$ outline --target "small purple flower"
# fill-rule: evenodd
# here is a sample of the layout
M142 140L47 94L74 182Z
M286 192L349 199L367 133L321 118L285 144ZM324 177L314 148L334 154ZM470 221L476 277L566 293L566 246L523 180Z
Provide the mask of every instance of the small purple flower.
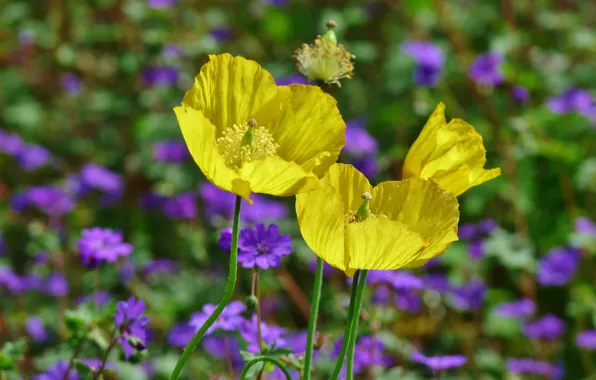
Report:
M160 259L156 259L148 261L144 266L143 269L146 275L159 274L172 274L178 272L179 268L177 263L175 261L165 258Z
M15 134L9 134L0 129L0 152L2 152L12 156L16 156L22 149L25 145L25 144L19 135Z
M151 87L165 87L174 85L178 82L179 78L179 74L178 69L172 66L163 66L159 67L149 67L142 70L141 75L141 80L144 85Z
M479 234L478 229L478 225L476 224L469 223L467 224L462 224L458 229L458 237L463 240L469 240L475 238Z
M28 205L34 206L47 215L57 217L65 214L71 211L74 207L75 203L71 196L59 187L53 186L37 186L30 188L23 193L15 195L12 205L14 209L20 211Z
M169 331L167 340L169 345L176 348L185 348L190 341L197 331L195 327L186 322L175 324Z
M404 289L422 289L424 284L423 280L410 273L399 270L370 270L367 279L367 284L387 284L397 290Z
M470 66L469 69L469 75L476 83L488 86L496 86L503 82L504 79L501 72L501 65L503 62L503 57L500 53L494 52L488 52L477 56Z
M567 284L575 274L581 258L581 251L571 247L562 247L553 249L540 259L537 272L537 280L539 284L547 286L561 286Z
M46 278L43 284L40 288L43 292L49 295L56 297L62 297L67 295L69 291L69 285L68 281L65 276L61 273L57 272L53 272Z
M431 273L426 275L423 280L425 288L439 292L449 292L453 290L453 288L447 276L443 274L435 273Z
M69 362L62 360L52 366L48 367L44 373L35 376L31 379L34 380L79 380L80 376L74 368L69 369ZM68 376L66 375L68 371Z
M20 276L12 271L12 269L7 267L0 267L0 288L3 286L7 288L10 292L15 293L21 293L24 289L25 285L24 282Z
M349 158L348 161L351 164L359 171L369 178L373 178L377 176L379 172L378 162L375 156L364 156L362 157L357 157Z
M454 306L459 309L464 310L476 311L483 305L486 292L486 287L484 283L479 280L473 280L456 288L452 294L452 298L451 299Z
M374 366L378 366L387 367L393 365L392 360L388 357L384 355L384 345L381 340L373 336L361 336L356 343L355 349L358 354L354 358L354 365L353 370L355 374L359 374L365 371L366 368ZM335 341L331 356L336 357L339 355L343 341L343 337L341 337ZM345 364L340 374L340 378L345 378Z
M472 239L468 244L468 252L470 256L471 259L476 260L482 259L485 255L485 247L484 240L482 239Z
M564 91L561 95L547 99L547 106L550 111L557 114L566 114L572 112L576 112L585 115L589 114L593 108L593 100L591 95L588 91L574 87L570 87Z
M274 6L279 7L283 7L287 5L289 0L263 0L264 3Z
M308 84L308 82L306 78L300 74L296 73L294 73L289 75L281 77L278 77L275 81L278 87L279 86L286 86L292 84Z
M467 362L467 358L462 355L452 355L440 356L428 357L423 354L419 352L415 352L411 354L411 359L416 362L420 363L424 365L433 371L443 371L454 368L458 368L465 365Z
M162 162L173 163L177 164L185 162L186 160L190 158L190 154L186 145L184 142L170 140L168 141L162 141L154 144L153 149L153 156L156 162Z
M164 204L167 199L166 197L155 193L151 191L147 191L140 195L139 202L142 208L146 210L153 210L162 209Z
M258 339L258 327L256 315L253 315L252 319L248 320L245 320L240 328L240 333L242 337L248 344L247 351L255 354L261 351L261 348ZM263 322L260 323L261 330L262 342L268 345L275 343L276 347L281 348L286 347L287 343L284 337L287 332L284 328L269 325Z
M232 28L223 26L221 27L215 27L210 30L209 35L214 38L217 42L222 43L231 40L234 36L234 32Z
M18 153L16 157L17 161L22 168L26 171L33 171L38 169L46 165L50 160L51 156L50 152L46 149L40 146L32 144L25 144Z
M196 194L191 192L186 192L177 195L171 198L166 199L163 205L163 210L166 215L172 219L189 220L196 219L198 213L197 204L196 205L197 199Z
M477 228L478 234L483 235L489 235L495 232L498 228L498 222L493 219L487 218L489 219L484 219L480 221L477 225Z
M418 313L422 310L423 302L421 297L419 293L414 291L408 290L399 290L396 297L395 302L395 306L400 310L405 311L412 314Z
M376 154L378 150L378 143L374 137L365 129L361 120L357 119L358 120L348 121L345 133L346 143L343 152L355 156L363 156Z
M85 303L94 303L97 307L101 307L106 305L110 302L111 298L110 294L107 291L100 290L92 294L85 296L77 298L77 305Z
M162 9L169 8L173 6L177 3L178 0L147 0L150 7L154 9Z
M396 300L395 295L395 291L387 285L381 285L375 287L373 293L371 297L371 302L376 305L386 306L388 305L392 305L392 300Z
M528 358L515 359L511 358L506 360L506 366L507 370L511 373L518 374L533 374L547 376L551 378L557 378L561 371L561 369L557 367L550 363L546 362L538 361L534 359Z
M218 244L220 248L224 251L229 252L231 251L232 237L232 228L226 228L221 231L219 241L218 239Z
M579 333L576 337L575 341L577 346L583 348L591 350L596 350L596 329L594 330L589 330Z
M81 181L84 186L102 191L107 194L117 196L121 195L124 189L124 182L122 176L108 169L96 164L87 164L81 169L80 176Z
M182 52L179 46L175 44L170 43L165 45L162 50L162 55L168 58L176 58L180 56Z
M550 314L536 320L525 323L523 327L524 334L530 339L539 340L546 340L550 341L558 339L565 331L566 327L564 321L554 315Z
M422 86L435 86L438 82L441 76L442 69L445 59L442 50L432 43L424 41L407 41L402 44L402 51L416 61L417 65L414 74L414 78L417 83Z
M124 351L126 360L137 351L146 349L147 333L146 327L149 321L149 317L141 315L145 312L145 304L142 300L138 300L134 297L130 297L127 301L119 301L117 304L117 313L114 313L115 325L119 332L118 342L120 343Z
M27 319L25 325L28 335L36 342L45 342L48 338L48 334L46 330L43 322L40 318L36 316L32 316Z
M97 374L97 372L102 364L103 360L94 358L82 358L77 360L82 363L90 369L93 374ZM116 370L117 369L116 365L115 365L111 363L106 363L104 367L104 369Z
M529 98L529 94L528 90L524 87L519 85L514 87L513 88L512 93L515 100L516 100L521 103L526 102Z
M80 79L76 74L72 73L66 73L61 76L60 80L62 88L71 96L76 96L81 93L82 89L82 83Z
M121 257L125 257L131 254L133 250L133 246L123 241L122 232L116 231L106 228L95 227L88 229L83 229L81 237L78 242L79 254L84 265L89 268L94 268L98 266L103 262L115 262Z
M249 227L245 228L240 232L238 261L245 268L251 268L258 267L265 270L278 267L281 263L283 256L288 255L292 252L290 235L280 235L278 226L274 224L269 225L268 230L263 223L259 223L254 227Z
M323 262L323 277L326 278L330 276L334 273L335 269L324 261ZM311 260L308 263L308 268L311 273L315 273L316 272L317 264L317 260L316 258Z
M217 336L208 336L203 339L202 345L205 352L214 358L222 360L229 358L231 360L232 366L235 370L241 370L244 365L244 362L240 353L241 349L240 341L233 335L221 335Z
M497 314L505 317L516 318L522 318L531 316L535 311L536 307L535 302L529 299L524 298L517 301L510 302L501 304L496 306L494 310Z
M242 301L231 301L224 309L213 325L211 325L207 331L207 334L211 334L217 330L231 331L235 331L240 328L244 321L242 314L246 309L246 307ZM195 332L199 330L216 309L216 305L210 304L205 304L202 308L201 312L194 313L191 318L189 325L195 328Z
M578 217L575 221L575 222L574 226L577 233L596 237L596 224L586 217Z

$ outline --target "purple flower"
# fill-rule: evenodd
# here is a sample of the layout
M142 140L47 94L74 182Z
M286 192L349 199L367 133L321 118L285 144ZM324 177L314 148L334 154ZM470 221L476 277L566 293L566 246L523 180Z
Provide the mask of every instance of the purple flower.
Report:
M185 348L190 341L197 331L195 327L186 322L175 324L169 331L167 340L169 345L176 348Z
M575 220L575 224L574 224L576 232L580 234L583 234L592 236L596 236L596 224L586 217L580 217Z
M88 229L83 229L81 237L78 242L79 254L84 265L89 268L94 268L98 266L103 262L115 262L121 257L125 257L131 254L133 250L133 246L123 241L122 232L116 231L106 228L95 227Z
M97 374L97 373L103 361L104 360L92 358L82 358L77 360L82 363L90 369L93 374ZM106 363L104 367L104 369L108 369L115 370L117 369L116 365L115 365L111 363Z
M345 133L346 143L343 152L356 156L370 155L378 152L378 144L376 140L364 127L363 118L358 119L347 122L347 127Z
M224 251L229 252L231 251L232 237L232 228L226 228L221 231L219 241L218 239L218 244L220 248Z
M25 144L18 153L16 157L17 161L21 167L26 171L33 171L46 165L50 161L51 155L49 151L43 147L32 144Z
M111 298L109 293L102 290L100 290L92 294L85 296L77 298L77 305L85 303L93 303L97 305L97 307L101 307L109 303Z
M6 248L6 244L1 234L0 235L0 256L4 256L6 254L7 250Z
M12 205L15 210L20 211L28 205L34 206L49 216L61 216L71 211L75 205L74 201L69 194L60 188L55 186L38 186L30 188L23 193L15 195Z
M55 364L54 366L48 367L44 373L34 376L32 380L79 380L80 377L76 370L73 368L69 370L69 362L62 360ZM68 371L68 377L66 376Z
M477 228L478 234L483 235L489 235L495 232L498 228L498 222L493 219L483 219L477 224Z
M292 252L290 235L280 235L278 226L274 224L269 225L267 230L264 224L258 223L255 228L249 227L245 228L240 232L238 261L245 268L251 268L258 267L265 270L271 268L278 267L281 263L283 256L288 255Z
M308 84L308 82L306 78L300 74L296 73L294 73L289 75L281 77L278 77L275 81L278 86L286 86L292 84Z
M376 287L375 287L371 298L371 302L376 305L380 305L384 306L391 305L393 300L396 300L395 293L393 289L386 285L381 285Z
M501 72L501 65L503 61L503 57L500 53L494 52L488 52L477 56L470 66L469 69L469 76L476 82L483 85L492 86L496 86L503 82L504 79Z
M454 355L440 356L428 357L423 354L419 352L415 352L411 354L411 359L416 362L420 363L424 365L433 371L443 371L454 368L458 368L465 365L467 362L467 358L462 355Z
M177 2L179 0L148 0L148 4L151 8L156 9L163 9L168 8L174 6Z
M575 341L577 346L583 348L592 350L596 350L596 329L594 330L588 330L580 333L576 336L576 340Z
M571 279L575 273L579 264L581 257L581 251L571 247L562 247L553 249L540 259L537 274L537 280L539 284L547 286L559 286L567 284Z
M168 58L176 58L180 56L182 52L179 46L175 44L170 43L165 45L162 50L162 55Z
M593 109L593 102L591 94L587 91L574 87L570 87L564 91L561 95L547 99L547 106L551 112L558 114L566 114L572 112L576 112L587 116Z
M358 354L354 356L354 365L353 369L355 374L363 373L366 368L374 366L389 366L393 365L392 360L388 357L384 355L384 345L381 340L373 336L361 336L356 343L355 349ZM343 337L341 337L335 341L331 356L336 357L339 355L343 341ZM340 378L345 378L345 364L340 374Z
M225 27L215 27L211 29L209 33L211 37L213 37L217 42L222 43L227 41L233 38L234 34L234 32L232 28L227 27L223 26Z
M425 288L439 292L449 292L453 290L448 278L446 275L437 273L431 273L426 275L423 280Z
M246 309L246 307L242 301L231 301L224 309L213 325L211 325L207 331L207 334L211 334L217 330L231 331L235 331L240 328L244 321L242 314ZM199 330L216 309L216 305L210 304L205 304L202 308L201 312L194 313L191 318L189 325L195 328L195 332Z
M25 325L27 332L32 339L37 342L43 342L48 339L48 335L43 322L40 318L36 316L32 316L27 319Z
M561 369L556 367L550 363L538 361L534 359L528 358L515 359L511 358L506 360L506 366L507 370L511 373L518 374L532 374L548 376L552 378L557 378L560 373L561 373Z
M165 214L169 217L174 219L187 220L192 220L196 218L198 213L197 204L196 205L197 199L195 194L191 192L186 192L177 195L171 198L166 199L163 205L163 210Z
M146 191L141 195L139 200L140 204L143 209L148 210L162 209L165 202L167 198L164 196L155 193L151 191Z
M159 259L151 260L146 263L145 264L143 269L146 275L157 274L170 274L178 272L179 268L177 263L175 261L165 258Z
M159 87L163 86L165 87L174 85L178 82L179 78L179 74L177 68L170 66L163 66L159 67L149 67L142 70L141 75L141 82L150 87Z
M453 293L451 299L454 306L459 309L466 310L475 311L481 308L482 304L483 304L486 292L486 286L479 280L473 280L456 288Z
M358 170L364 174L367 178L372 178L377 176L379 172L378 163L377 159L373 156L366 156L360 157L349 158L348 161L351 164Z
M398 309L413 314L420 312L423 306L423 302L420 294L414 291L408 290L401 290L397 292L397 296L395 300L395 304Z
M12 156L16 156L21 150L25 144L19 135L15 134L9 134L0 129L0 151Z
M328 264L324 261L323 262L323 277L326 278L332 275L335 271L333 267ZM312 259L308 262L308 268L311 273L315 273L316 272L317 264L317 259L316 258Z
M370 270L367 279L367 284L386 284L392 286L395 290L404 289L423 289L423 280L410 273L398 270Z
M244 362L240 353L241 349L240 341L233 335L227 335L213 336L209 336L205 337L202 343L203 348L207 354L214 358L222 360L230 359L232 366L235 370L241 370L244 364Z
M102 191L103 192L112 195L117 196L121 195L124 189L124 182L122 177L118 174L97 164L87 164L81 169L80 176L81 181L84 186Z
M526 322L523 327L524 334L530 339L539 340L546 340L550 341L558 339L565 331L566 327L564 321L554 315L550 314L531 322Z
M69 291L69 285L68 281L65 276L61 273L57 272L53 272L47 277L42 285L41 284L40 290L49 295L56 297L62 297L67 295Z
M477 224L467 223L469 224L462 224L458 229L458 234L459 238L465 240L469 240L474 238L479 234Z
M422 41L407 41L402 44L402 51L416 61L417 65L414 74L414 78L417 83L422 86L435 86L440 78L443 64L445 59L442 50L430 42Z
M153 149L153 157L157 162L182 163L191 157L187 147L185 143L177 141L170 140L168 141L162 141L154 144Z
M460 239L467 240L471 240L479 238L494 233L498 228L498 224L495 220L491 219L485 219L475 224L469 223L460 225L458 231L458 235Z
M242 337L248 344L247 351L255 354L261 351L261 348L258 339L258 327L256 315L253 315L252 319L248 320L245 320L240 328L240 333ZM269 325L263 322L260 323L262 340L267 346L275 343L276 347L281 348L286 347L287 343L284 336L287 332L284 328Z
M80 79L76 74L72 73L66 73L61 76L60 80L62 88L71 96L75 96L79 94L82 90L82 83Z
M528 317L534 314L536 308L535 306L535 302L529 299L524 298L517 301L510 302L501 304L496 306L494 312L500 315L506 317L515 318L519 318Z
M232 193L227 192L218 188L209 182L204 182L199 189L199 193L203 201L206 211L207 216L213 221L218 215L228 220L232 220L235 206L235 200L236 196ZM244 222L253 223L259 221L271 220L271 221L283 219L288 216L288 210L286 205L277 201L273 201L256 194L251 196L254 204L250 205L247 201L242 200L241 210L242 210L240 217Z
M521 103L526 102L529 98L529 93L527 89L525 87L517 85L513 88L512 92L514 99Z
M468 244L468 252L470 256L471 259L476 260L482 259L485 255L485 247L484 240L482 239L472 239Z
M289 0L263 0L264 3L274 6L279 7L283 7L287 5Z
M114 316L116 327L119 331L118 341L121 345L124 351L126 360L138 350L144 350L146 347L147 333L146 326L149 321L149 317L141 315L145 312L145 304L142 300L138 300L131 296L127 301L119 301L117 304L117 312Z
M7 267L0 267L0 287L5 286L11 293L21 293L29 289L27 284L22 277L12 271L12 269Z

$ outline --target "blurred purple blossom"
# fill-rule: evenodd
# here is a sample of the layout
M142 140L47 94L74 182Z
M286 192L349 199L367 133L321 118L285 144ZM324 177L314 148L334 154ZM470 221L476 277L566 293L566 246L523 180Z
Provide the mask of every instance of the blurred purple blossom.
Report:
M169 58L176 58L180 56L182 52L180 48L177 44L170 43L165 45L162 50L162 55Z
M332 275L335 271L333 267L328 264L324 261L323 262L323 277L326 278ZM316 272L317 264L317 260L318 259L314 258L308 262L308 268L311 273L315 273Z
M297 73L294 73L289 75L281 77L278 77L275 81L278 86L286 86L292 84L308 84L308 80L303 76L302 75Z
M536 307L535 302L530 299L525 298L517 301L510 302L497 305L494 309L495 313L505 317L516 318L521 318L528 317L534 314Z
M167 197L157 194L152 191L147 191L140 195L139 202L142 208L146 210L151 210L162 209Z
M361 157L348 158L348 162L350 163L358 170L363 173L366 177L371 178L376 177L379 173L378 161L377 161L376 157L372 156L365 156Z
M374 366L380 366L384 367L393 365L391 358L383 353L385 348L382 341L377 337L365 335L360 337L356 343L355 348L355 352L358 354L354 356L353 368L354 374L360 374L367 368ZM343 344L343 336L335 341L331 357L333 358L339 356L342 344ZM345 365L339 378L345 378Z
M570 87L564 91L561 95L547 99L547 106L551 112L558 114L566 114L572 112L576 112L585 115L589 115L593 108L593 100L591 95L588 91L574 87Z
M224 334L226 335L210 336L205 337L202 343L203 349L210 355L215 358L220 360L230 358L233 369L240 371L244 364L241 354L241 345L239 340L235 335Z
M220 237L218 241L218 244L220 248L224 251L229 252L231 251L232 237L232 228L224 228L220 233Z
M258 327L256 315L253 315L251 319L244 321L240 329L241 336L248 344L247 351L255 354L261 351L261 348L258 339ZM287 333L286 329L277 326L269 325L262 321L260 325L262 339L263 343L270 345L275 343L278 348L286 347L287 342L283 336Z
M471 223L461 224L458 229L458 235L460 239L465 240L471 240L479 238L484 237L493 233L498 229L498 223L493 219L484 219L479 222L475 224Z
M559 286L567 284L575 274L581 258L581 251L575 248L569 247L561 247L553 249L540 259L537 271L537 280L539 284L547 286Z
M445 59L442 50L432 43L424 41L407 41L402 44L402 51L416 61L417 65L414 74L414 79L418 85L431 87L436 85L440 78L442 69Z
M239 248L238 261L245 268L251 268L258 267L265 270L278 267L281 263L283 256L288 255L292 252L292 242L289 235L279 235L279 227L275 224L271 224L267 229L263 223L259 223L254 227L246 227L240 232L238 244Z
M90 369L93 374L97 374L97 372L102 364L103 360L94 358L81 358L77 360L82 363ZM108 369L115 370L117 369L116 365L111 363L105 363L104 369Z
M149 6L154 9L163 9L168 8L174 6L177 2L179 0L147 0Z
M110 294L107 292L102 290L98 290L98 291L92 294L85 296L79 297L77 300L77 305L85 303L93 303L99 307L104 306L110 302L111 298Z
M534 321L529 321L524 324L523 329L524 333L528 338L538 340L547 340L549 341L559 339L565 331L566 327L564 321L554 315L550 314Z
M62 360L52 366L48 367L44 373L37 375L32 377L32 380L79 380L80 376L74 368L69 369L69 362Z
M596 236L596 224L586 217L578 217L575 221L574 228L575 226L575 231L580 234L583 234L592 236Z
M121 195L124 189L124 181L121 175L99 165L92 163L91 164L87 164L81 169L80 178L83 185L89 188L96 189L108 194L113 195L117 197Z
M6 254L7 250L6 248L6 244L1 234L0 235L0 256L4 256Z
M395 302L395 306L400 310L413 314L417 313L421 311L423 306L423 301L419 293L415 291L409 290L399 290L396 297Z
M526 102L529 98L529 94L528 90L524 87L519 85L513 87L512 92L514 99L521 103Z
M584 331L576 335L576 337L575 341L577 346L583 348L591 350L596 350L596 329L592 330L590 330Z
M84 265L89 268L94 268L105 262L114 263L121 257L125 257L131 254L133 250L133 246L123 241L123 237L121 231L115 231L107 228L93 227L95 228L83 229L81 238L78 241L79 254Z
M437 356L429 357L419 352L415 352L411 354L411 359L416 362L420 363L424 365L433 371L439 372L454 368L458 368L465 365L467 362L467 358L462 355L453 355Z
M251 196L253 200L252 206L243 198L241 206L241 220L250 223L268 221L274 221L284 219L288 214L288 209L286 205L280 202L267 199L259 195L255 194ZM235 206L235 195L220 189L208 182L200 184L199 193L203 201L207 216L212 220L218 215L228 220L232 220Z
M31 144L24 144L18 153L16 157L17 161L21 167L26 171L33 171L38 169L48 164L51 158L51 153L47 149L37 145Z
M56 217L61 216L71 211L75 207L75 202L67 192L56 186L36 186L28 189L21 193L18 193L12 198L11 205L15 211L21 211L28 206L34 206L47 215L51 217Z
M468 252L470 256L471 259L476 260L482 259L485 255L485 244L483 239L474 239L468 242Z
M121 345L125 354L126 360L138 350L140 351L146 349L147 333L146 327L149 321L148 317L143 315L145 308L145 304L143 300L138 300L134 297L130 297L127 301L119 301L117 304L117 311L114 315L115 325L119 332L118 341Z
M472 280L458 287L453 291L451 300L454 306L459 309L464 310L476 311L482 307L486 293L486 287L484 283L479 280Z
M215 330L231 331L235 331L240 328L244 321L242 314L247 309L243 302L239 301L232 301L224 308L220 316L216 319L215 323L211 325L207 331L207 334L212 334ZM213 313L216 309L216 305L210 304L205 304L202 308L201 312L197 312L192 315L189 325L195 328L196 333L206 321Z
M511 373L518 374L533 374L547 376L551 378L558 378L561 374L561 369L548 362L537 361L537 360L531 358L527 358L515 359L511 358L506 360L506 366L507 370Z
M214 38L217 42L222 43L232 39L234 37L234 33L233 29L229 27L222 26L220 27L214 27L209 31L209 35Z
M378 150L378 143L374 137L365 129L363 117L346 122L347 126L345 133L346 143L343 152L356 156L360 156L376 154Z
M167 340L169 345L176 348L183 348L187 346L187 345L195 334L197 330L194 326L187 322L183 322L175 325L169 330Z
M25 325L28 335L36 342L45 342L48 338L48 334L45 328L43 321L37 316L32 316L26 319Z
M399 270L370 270L367 279L367 284L386 284L391 286L395 289L423 289L423 280L412 274L411 273Z
M76 96L81 93L82 89L82 82L80 78L76 74L72 73L64 73L60 78L61 85L64 90L71 96Z
M469 68L469 77L479 84L490 86L496 86L502 83L504 79L501 72L501 65L503 62L503 57L500 53L494 52L487 52L477 56L471 64Z
M164 258L159 259L154 259L149 261L144 264L143 269L146 275L159 274L170 274L175 273L179 271L179 267L177 263L170 259Z
M46 278L40 290L49 295L57 297L62 297L68 294L69 290L69 284L67 278L61 273L57 272L53 272Z
M198 213L197 204L197 197L195 193L191 192L185 192L165 200L163 204L163 212L169 217L174 219L187 220L191 220L196 219Z
M6 267L0 267L0 288L3 287L7 288L11 293L20 293L26 290L26 284L23 278L17 274L13 272L12 268Z
M453 290L448 278L446 275L438 273L431 273L426 275L423 279L424 285L425 288L439 292L449 292Z
M2 152L12 156L16 156L21 150L25 144L20 136L16 134L10 134L0 129L0 152Z
M182 163L191 157L187 147L185 143L183 142L172 140L165 140L157 143L153 145L153 156L156 162L162 162L173 163L177 164Z
M141 82L147 86L152 87L159 87L163 86L165 87L174 85L178 82L179 78L179 73L177 68L172 66L161 66L159 67L147 67L141 71Z
M287 5L289 1L290 0L261 0L265 3L274 6L279 7L283 7Z

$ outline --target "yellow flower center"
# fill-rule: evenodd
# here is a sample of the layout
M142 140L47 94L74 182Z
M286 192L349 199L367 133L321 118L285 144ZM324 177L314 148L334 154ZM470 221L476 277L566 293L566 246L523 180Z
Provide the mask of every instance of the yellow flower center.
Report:
M216 140L219 153L224 157L226 165L235 170L239 170L244 163L256 160L260 160L270 156L275 156L279 147L272 135L264 126L258 126L256 119L251 119L245 123L240 125L235 124L231 127L225 128L222 133L222 136Z
M344 218L344 222L346 226L351 223L355 223L363 221L369 217L378 218L388 218L382 214L373 214L370 209L370 200L372 200L372 195L368 192L362 193L363 202L357 211L350 210L345 214Z

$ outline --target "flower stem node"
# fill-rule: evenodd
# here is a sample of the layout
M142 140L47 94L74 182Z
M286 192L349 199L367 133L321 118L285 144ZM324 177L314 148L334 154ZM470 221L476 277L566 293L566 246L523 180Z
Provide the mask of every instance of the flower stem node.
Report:
M369 204L372 199L372 195L368 192L364 192L361 197L362 197L363 201L361 205L357 211L357 216L360 220L364 220L372 215Z
M255 295L251 295L247 297L245 301L245 304L248 309L253 310L258 306L258 299Z

